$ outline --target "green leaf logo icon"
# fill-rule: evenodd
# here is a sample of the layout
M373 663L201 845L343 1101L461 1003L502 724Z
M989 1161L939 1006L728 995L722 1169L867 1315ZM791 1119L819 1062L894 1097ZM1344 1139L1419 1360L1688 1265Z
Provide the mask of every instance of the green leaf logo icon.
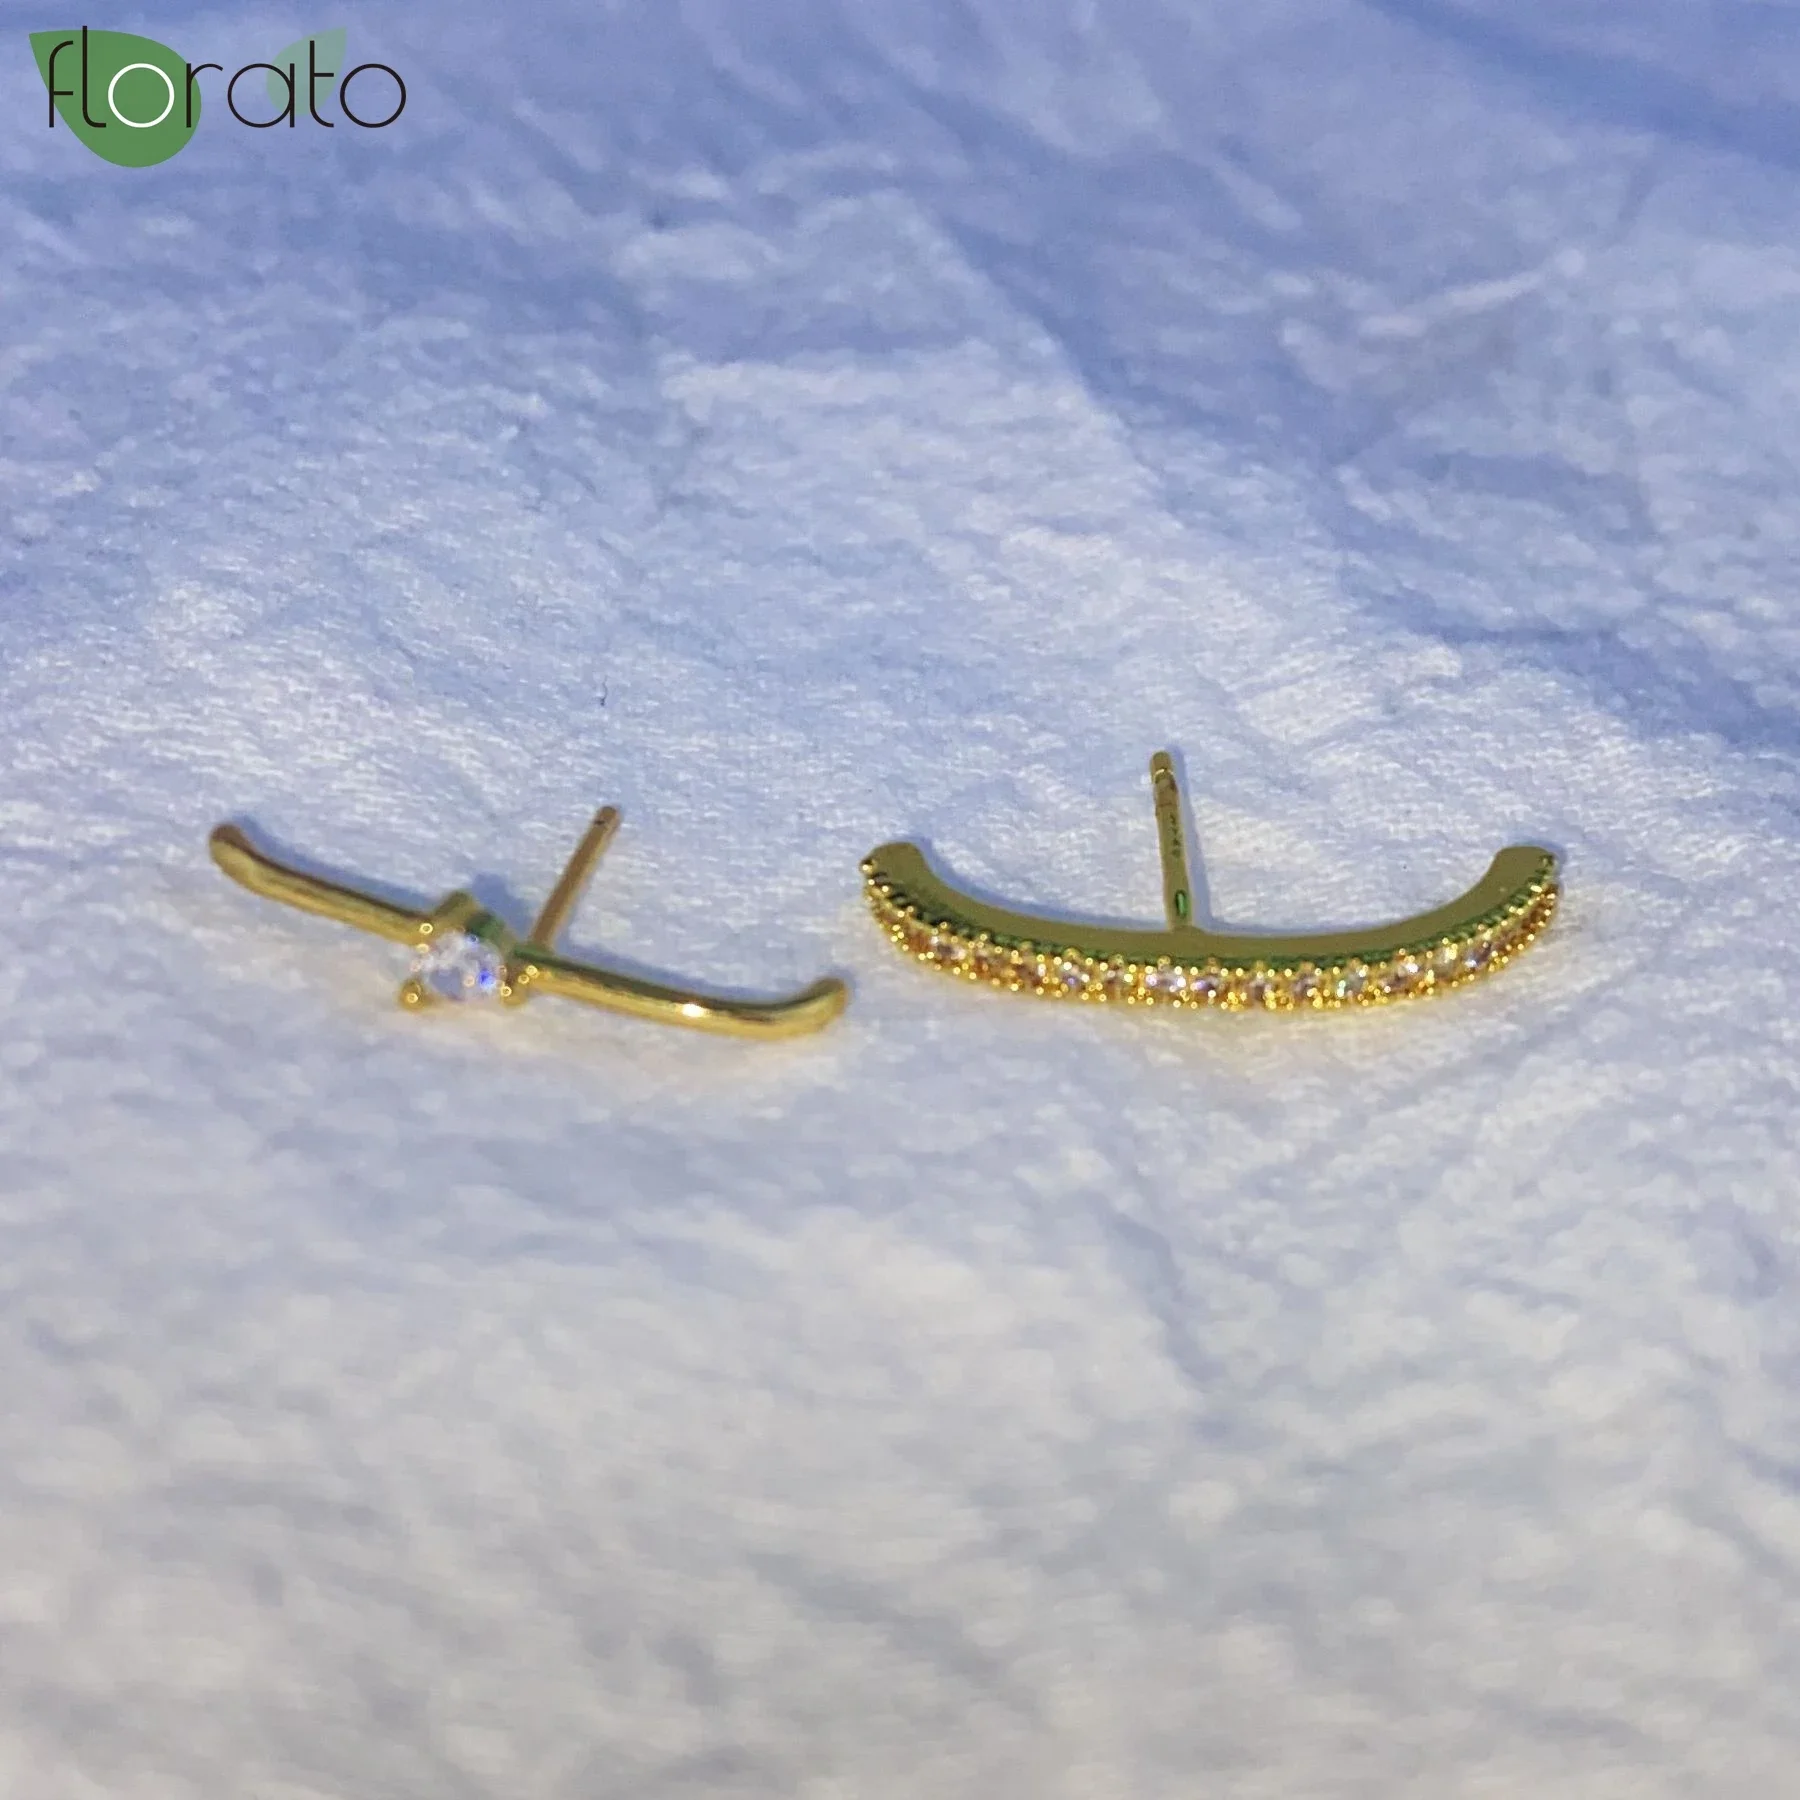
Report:
M269 98L279 108L290 103L289 79L303 104L308 95L318 90L308 86L312 77L335 80L344 70L348 31L339 27L297 40L271 59L273 68L267 79Z
M143 167L166 161L189 143L202 112L198 82L190 84L185 59L162 43L124 32L84 29L31 33L31 45L55 115L89 148L108 161L124 167Z

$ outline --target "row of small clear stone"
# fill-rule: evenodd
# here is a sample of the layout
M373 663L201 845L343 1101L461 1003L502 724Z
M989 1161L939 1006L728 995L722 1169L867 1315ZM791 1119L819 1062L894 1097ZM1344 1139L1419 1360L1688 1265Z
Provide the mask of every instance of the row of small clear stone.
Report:
M951 974L1046 997L1134 1004L1279 1010L1377 1004L1443 990L1494 971L1530 944L1549 921L1558 897L1553 884L1533 889L1523 904L1498 921L1467 936L1403 950L1387 958L1285 968L1179 964L1166 959L1152 966L1029 945L1006 946L932 922L872 881L868 894L876 916L902 951Z

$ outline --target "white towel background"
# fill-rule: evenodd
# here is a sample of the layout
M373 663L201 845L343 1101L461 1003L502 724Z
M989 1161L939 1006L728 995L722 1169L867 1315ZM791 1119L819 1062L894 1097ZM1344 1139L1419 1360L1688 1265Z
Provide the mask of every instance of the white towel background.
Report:
M1673 1800L1800 1796L1800 1314L1796 1314L1800 637L1800 9L1788 0L553 0L519 11L404 0L343 19L222 5L92 17L233 68L333 24L408 80L408 110L389 131L243 130L217 101L173 162L123 171L49 129L25 34L66 21L6 0L0 47L0 1775L8 1800ZM1160 897L1146 758L1182 757L1212 917L1245 927L1332 927L1436 905L1520 839L1565 856L1566 905L1545 941L1495 982L1436 1003L1296 1021L1058 1008L935 979L895 956L861 909L856 862L880 840L915 836L962 881L1029 907L1156 921ZM818 1039L741 1045L548 1002L509 1016L401 1014L394 948L249 897L208 862L206 830L234 817L298 860L427 899L462 883L528 917L596 804L625 810L572 946L749 992L844 974L853 1006Z

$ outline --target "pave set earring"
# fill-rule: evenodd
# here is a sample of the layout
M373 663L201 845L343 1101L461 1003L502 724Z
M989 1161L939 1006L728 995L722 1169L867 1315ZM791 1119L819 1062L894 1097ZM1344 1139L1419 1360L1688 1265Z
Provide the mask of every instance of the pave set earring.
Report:
M890 940L915 960L969 981L1052 999L1196 1009L1294 1011L1363 1007L1444 992L1501 969L1534 941L1550 920L1559 897L1556 856L1534 845L1500 850L1482 880L1446 906L1399 921L1355 930L1299 935L1218 933L1195 924L1180 793L1171 757L1160 751L1150 762L1168 923L1160 930L1074 922L989 904L964 893L932 870L918 845L899 841L879 847L861 864L868 903ZM221 824L209 838L212 856L224 872L252 892L408 946L414 959L397 997L410 1010L448 1002L488 1001L515 1007L538 995L558 996L647 1019L740 1037L781 1038L817 1031L842 1012L849 994L843 982L829 976L788 997L751 1000L662 983L566 956L554 948L620 818L609 806L597 813L533 924L523 937L466 891L456 890L429 908L403 905L286 865L255 847L237 825Z
M964 894L931 869L918 845L900 841L877 848L862 864L866 895L875 917L898 947L922 963L967 980L1054 999L1233 1010L1310 1010L1373 1005L1440 992L1496 971L1529 945L1548 923L1557 904L1556 857L1536 846L1512 846L1496 854L1485 876L1458 899L1428 913L1364 929L1308 935L1240 935L1215 932L1195 925L1181 802L1172 758L1158 751L1150 765L1163 875L1166 929L1158 930L1075 923L990 905Z

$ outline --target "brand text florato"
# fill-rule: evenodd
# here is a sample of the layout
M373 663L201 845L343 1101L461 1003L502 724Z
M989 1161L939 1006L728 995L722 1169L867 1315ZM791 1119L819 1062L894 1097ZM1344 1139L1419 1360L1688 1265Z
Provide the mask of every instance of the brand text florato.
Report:
M363 61L346 68L346 34L342 29L304 37L268 61L250 61L229 74L219 62L192 63L165 44L136 35L81 27L67 31L31 33L32 49L47 91L47 124L54 130L59 121L104 159L129 166L144 166L171 157L191 139L202 115L202 76L214 71L221 77L227 109L240 125L256 130L297 126L303 111L315 127L336 129L332 109L348 124L366 131L384 130L400 119L408 100L401 72L385 62Z

